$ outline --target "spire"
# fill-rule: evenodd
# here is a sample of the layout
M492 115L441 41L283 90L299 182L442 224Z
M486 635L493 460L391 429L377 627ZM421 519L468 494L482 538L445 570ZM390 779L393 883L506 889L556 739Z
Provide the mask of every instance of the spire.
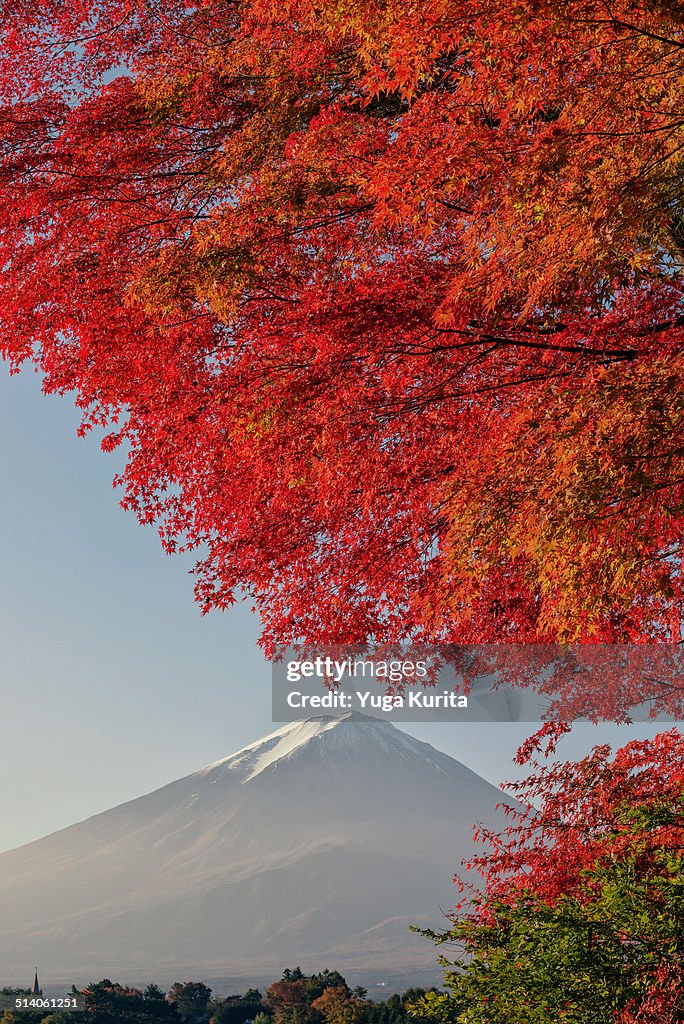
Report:
M36 966L35 971L33 986L31 991L31 995L36 996L42 996L42 990L40 987L37 970Z

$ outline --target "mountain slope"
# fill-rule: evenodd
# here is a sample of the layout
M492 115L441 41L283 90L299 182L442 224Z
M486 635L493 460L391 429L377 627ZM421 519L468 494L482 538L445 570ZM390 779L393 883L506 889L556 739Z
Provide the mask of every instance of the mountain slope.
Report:
M435 954L423 940L407 933L408 921L440 922L440 906L448 907L454 898L451 876L471 850L471 829L476 820L501 821L494 808L502 794L454 759L380 721L349 713L341 718L322 717L288 724L231 756L172 784L0 857L0 957L9 968L38 962L86 978L116 969L197 964L289 963L293 957L361 956L398 966Z

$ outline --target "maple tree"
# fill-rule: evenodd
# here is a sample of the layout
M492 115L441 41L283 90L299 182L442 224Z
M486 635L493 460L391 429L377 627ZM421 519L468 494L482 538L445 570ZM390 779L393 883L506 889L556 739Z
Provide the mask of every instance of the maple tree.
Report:
M428 933L440 946L456 944L460 953L443 956L448 993L431 993L416 1002L414 1013L435 1023L494 1024L680 1024L684 1016L684 739L674 730L647 742L631 742L612 756L609 746L599 746L581 762L548 765L533 761L533 775L509 788L522 803L508 807L512 825L503 835L483 830L478 837L485 849L467 865L479 871L484 882L481 891L461 880L465 910L443 933Z
M456 642L679 641L681 632L684 447L682 253L684 249L684 21L679 4L657 0L415 1L378 0L176 2L12 0L0 30L0 319L3 352L15 369L31 359L43 371L46 391L75 393L87 428L105 427L104 449L125 445L124 505L160 529L165 549L198 551L197 598L205 611L250 594L263 617L266 652L285 642L421 639Z

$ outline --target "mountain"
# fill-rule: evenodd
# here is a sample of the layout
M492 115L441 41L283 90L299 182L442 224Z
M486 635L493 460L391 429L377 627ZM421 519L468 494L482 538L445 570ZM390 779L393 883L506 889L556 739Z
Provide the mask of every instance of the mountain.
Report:
M499 825L504 817L494 809L502 793L457 761L385 722L352 713L340 717L319 717L288 724L230 756L147 795L0 856L0 960L12 974L38 962L53 974L83 983L106 974L136 972L144 977L177 976L182 969L201 968L206 976L241 973L252 978L268 977L295 963L370 971L435 970L435 948L408 930L408 923L443 924L440 907L449 908L456 899L451 877L472 849L471 830L477 820Z

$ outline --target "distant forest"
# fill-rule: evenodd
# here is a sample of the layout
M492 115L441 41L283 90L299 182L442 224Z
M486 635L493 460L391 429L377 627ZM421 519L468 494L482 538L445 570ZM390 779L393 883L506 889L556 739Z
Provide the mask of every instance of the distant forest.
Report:
M167 993L154 983L142 988L128 987L106 978L81 990L72 987L72 993L85 1001L85 1010L20 1009L6 1008L0 1020L0 1024L404 1024L409 1021L417 1024L421 1019L409 1009L427 990L414 988L380 1002L369 999L363 987L352 988L338 971L325 970L317 974L306 975L297 967L287 970L262 993L256 988L221 999L213 998L211 989L202 982L176 982ZM0 989L3 1007L12 1007L16 998L32 999L30 990L7 988Z

